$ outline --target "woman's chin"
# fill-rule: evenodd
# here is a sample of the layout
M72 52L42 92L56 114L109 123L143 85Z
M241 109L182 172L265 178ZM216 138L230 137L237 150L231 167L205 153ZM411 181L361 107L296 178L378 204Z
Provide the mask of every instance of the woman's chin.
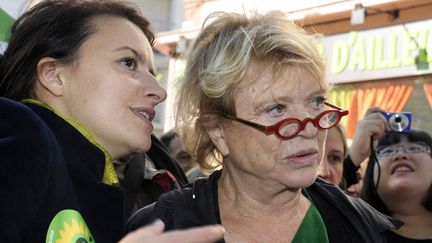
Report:
M145 142L147 143L136 144L134 147L133 151L130 151L134 154L140 154L148 152L148 150L149 150L151 146L151 142Z
M310 173L307 174L296 175L292 175L289 177L289 181L285 182L285 183L288 187L297 188L304 188L308 187L314 183L317 175Z

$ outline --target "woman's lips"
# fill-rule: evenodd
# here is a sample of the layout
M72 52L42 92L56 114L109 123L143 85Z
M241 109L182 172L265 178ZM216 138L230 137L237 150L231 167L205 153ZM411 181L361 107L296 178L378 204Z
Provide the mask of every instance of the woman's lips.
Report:
M316 163L318 156L318 151L315 149L310 149L308 150L304 150L293 154L287 157L287 160L292 164L296 166L302 167L303 166L309 166L315 163Z
M142 120L143 120L148 124L151 126L153 126L152 121L153 120L155 116L155 112L154 109L150 108L131 108L132 112Z
M406 163L398 163L393 166L392 165L391 171L391 175L395 174L404 173L409 173L414 171L414 170L410 164Z

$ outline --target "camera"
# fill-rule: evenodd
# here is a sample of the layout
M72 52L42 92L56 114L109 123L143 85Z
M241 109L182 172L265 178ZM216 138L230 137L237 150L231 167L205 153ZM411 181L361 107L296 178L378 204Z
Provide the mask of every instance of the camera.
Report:
M385 117L389 123L392 130L398 132L403 133L407 133L411 132L412 114L411 112L381 112Z

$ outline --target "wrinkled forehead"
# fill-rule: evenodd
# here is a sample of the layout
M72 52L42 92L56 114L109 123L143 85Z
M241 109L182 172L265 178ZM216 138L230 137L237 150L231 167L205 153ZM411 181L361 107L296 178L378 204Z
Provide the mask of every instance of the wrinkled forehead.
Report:
M325 80L320 79L313 71L311 67L306 64L294 63L281 63L276 61L266 60L262 61L252 60L246 72L245 78L240 86L242 88L250 87L255 85L259 86L263 89L262 91L270 89L278 89L279 86L290 85L292 90L296 89L294 81L302 81L297 83L297 85L306 82L310 82L316 85L319 90L326 94L329 90L329 87Z
M247 73L244 78L240 81L240 85L234 93L234 108L233 113L237 114L238 109L253 111L257 111L267 105L274 102L288 104L302 103L307 100L313 99L314 97L326 95L327 90L321 87L319 82L313 77L300 65L283 65L263 63L258 62L250 66Z

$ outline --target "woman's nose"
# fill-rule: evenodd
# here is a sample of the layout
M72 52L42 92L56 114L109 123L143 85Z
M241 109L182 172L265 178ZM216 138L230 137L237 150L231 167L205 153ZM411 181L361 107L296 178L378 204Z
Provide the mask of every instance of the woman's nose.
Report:
M305 137L314 137L317 135L318 129L315 125L313 119L316 117L313 117L305 111L297 113L299 114L297 118L298 119L302 120L302 123L301 128L303 128L299 133L299 135L301 135Z
M331 177L331 173L329 168L327 160L324 158L322 162L320 164L318 168L318 176L328 181L329 181L330 177Z
M144 95L153 99L155 103L154 105L158 104L162 102L166 99L167 95L167 93L166 91L157 80L153 77L152 76L150 81L149 79L149 85L146 85L146 87L144 87Z
M394 154L394 158L397 159L406 159L410 156L409 155L406 151L405 147L404 146L400 146L396 148L396 153Z

